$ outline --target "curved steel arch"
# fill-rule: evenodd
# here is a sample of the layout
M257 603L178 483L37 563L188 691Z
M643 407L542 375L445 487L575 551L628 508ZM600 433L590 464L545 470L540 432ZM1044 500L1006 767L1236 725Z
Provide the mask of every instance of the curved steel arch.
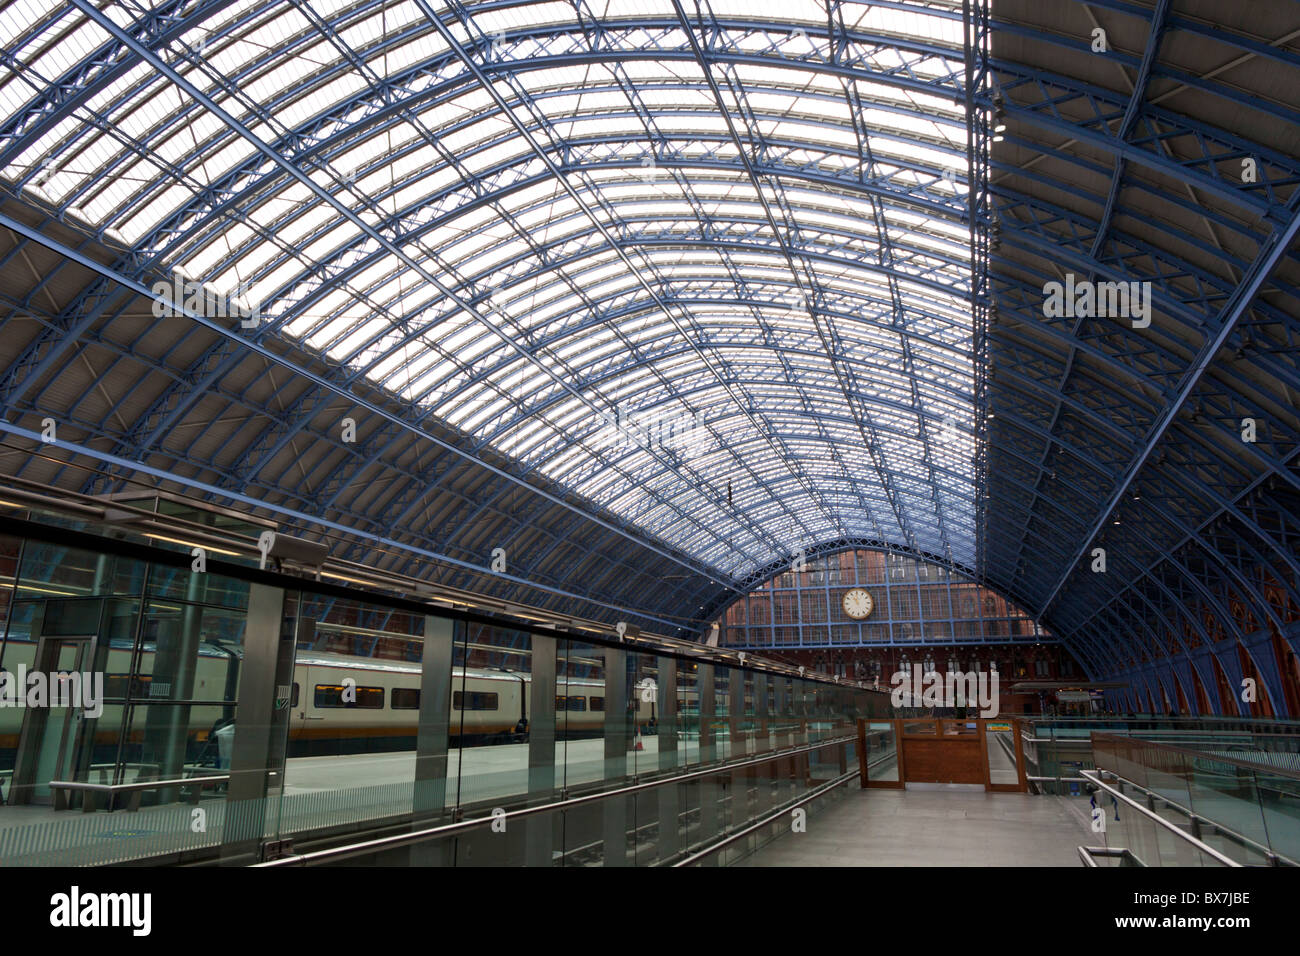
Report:
M1300 387L1300 272L1284 245L1296 230L1300 161L1265 124L1300 119L1293 107L1187 67L1186 54L1256 58L1280 73L1300 69L1300 54L1244 30L1114 0L1043 11L1026 0L999 3L986 74L978 43L967 64L960 8L941 3L671 4L611 17L575 0L540 23L517 1L395 6L372 0L332 10L308 0L235 10L232 3L188 0L106 18L86 0L0 31L0 72L28 85L0 105L0 192L46 216L39 229L70 249L118 256L109 273L65 294L85 272L71 256L16 294L3 327L21 337L0 388L10 423L55 414L108 453L84 486L102 492L164 462L212 495L252 487L296 513L366 530L347 545L360 558L371 530L451 559L445 573L488 590L546 583L537 600L563 603L578 589L694 631L713 588L727 592L800 542L848 540L854 532L940 555L1044 615L1044 624L1088 654L1092 677L1135 672L1193 695L1217 633L1236 635L1278 694L1259 643L1300 609L1297 425L1287 390ZM136 290L186 263L227 291L249 278L270 289L264 324L233 336L188 319L141 319ZM1095 280L1151 281L1159 324L1138 336L1092 321L1041 321L1041 285L1068 270ZM698 456L636 440L611 450L597 442L609 417L622 411L684 416L705 412L707 445ZM684 583L651 600L626 592L606 557L621 547L683 572ZM1072 562L1097 540L1119 550L1128 581L1093 581ZM489 580L474 569L488 539L517 549L518 581ZM1105 19L1114 55L1086 60L1087 17ZM320 66L286 84L274 73L315 46ZM937 444L932 425L951 415L961 431L958 451ZM338 438L338 418L377 415L350 445ZM282 41L273 55L241 53L278 22ZM1259 419L1260 441L1235 448L1236 422ZM995 95L1011 129L989 151ZM57 35L65 48L56 68L32 53ZM1232 181L1232 164L1255 158L1257 182ZM438 574L428 556L381 559ZM159 92L169 96L148 125L137 120ZM68 27L98 16L102 23L73 42ZM1184 56L1174 63L1161 43L1177 34ZM1182 104L1227 104L1201 119ZM176 152L174 136L193 133L190 156ZM20 307L38 319L35 336L16 318ZM972 0L978 38L988 9Z
M1286 265L1285 243L1296 227L1297 158L1265 144L1264 117L1295 116L1295 109L1264 101L1167 67L1160 54L1162 36L1194 26L1157 3L1155 11L1104 3L1130 20L1104 22L1119 53L1113 58L1060 55L1049 50L1088 49L1083 17L1061 18L1040 33L1028 24L1041 19L1015 2L1002 8L1013 21L1008 32L1030 41L1017 63L999 57L996 31L993 64L1010 124L1006 141L1037 155L1030 164L992 156L1000 223L995 280L1001 312L1019 321L994 331L994 360L1013 361L1048 388L1030 416L1041 426L1031 440L1024 431L992 452L994 463L1016 454L1017 513L994 516L989 533L996 541L983 569L999 580L1042 547L1028 532L1045 521L1054 490L1089 460L1108 463L1109 476L1072 499L1072 511L1085 521L1073 547L1121 548L1125 564L1138 570L1128 588L1087 578L1071 555L1063 572L1040 566L1021 591L1035 608L1059 595L1047 616L1066 640L1108 617L1117 629L1140 628L1152 608L1140 595L1181 612L1165 618L1173 645L1162 639L1172 679L1196 699L1178 660L1186 660L1218 698L1199 650L1182 643L1174 619L1190 622L1203 647L1213 646L1200 609L1244 646L1263 674L1270 672L1271 648L1261 659L1260 642L1271 630L1294 644L1282 626L1300 591L1283 505L1264 509L1269 521L1254 521L1244 503L1266 477L1295 488L1295 421L1281 395L1297 380L1285 346L1295 337L1295 272ZM1083 278L1148 279L1165 292L1165 337L1106 334L1097 321L1045 323L1034 283L1061 278L1063 261ZM1106 454L1082 441L1076 414L1063 403L1083 397L1108 421L1136 425L1137 453ZM1177 92L1233 103L1240 129L1224 130L1157 104ZM1150 384L1122 409L1101 399L1108 364L1116 358L1127 366ZM1234 433L1241 418L1263 415L1271 429L1267 445L1242 444ZM1014 379L998 377L992 399L999 419L1015 420ZM1294 56L1224 30L1225 41L1293 68ZM1230 547L1206 532L1220 515L1233 519ZM1239 172L1243 156L1259 162L1259 183L1243 185ZM1115 90L1115 63L1127 64L1135 74ZM1069 351L1054 356L1040 343L1064 339ZM1276 675L1270 674L1269 693L1280 706ZM1269 568L1271 598L1256 568ZM1084 452L1074 465L1061 466L1073 449ZM1236 350L1237 361L1223 362L1223 346ZM1276 293L1267 300L1252 297L1263 288ZM1006 497L995 476L992 495ZM1191 32L1208 41L1203 23ZM1121 497L1140 491L1140 504Z

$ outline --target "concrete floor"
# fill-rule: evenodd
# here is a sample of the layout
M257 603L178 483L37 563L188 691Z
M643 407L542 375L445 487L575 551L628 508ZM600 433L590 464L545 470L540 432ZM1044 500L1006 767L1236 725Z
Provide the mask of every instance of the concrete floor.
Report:
M808 815L806 833L787 833L737 865L758 867L851 866L1081 866L1075 847L1095 842L1087 824L1088 800L1013 793L990 793L961 790L854 790L842 799Z

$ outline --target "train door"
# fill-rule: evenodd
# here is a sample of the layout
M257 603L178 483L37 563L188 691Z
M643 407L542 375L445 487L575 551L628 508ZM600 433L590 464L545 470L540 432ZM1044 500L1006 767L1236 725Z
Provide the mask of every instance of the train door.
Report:
M316 755L321 725L326 718L315 709L315 687L323 672L306 665L297 665L294 674L294 691L297 700L291 699L291 716L289 756Z

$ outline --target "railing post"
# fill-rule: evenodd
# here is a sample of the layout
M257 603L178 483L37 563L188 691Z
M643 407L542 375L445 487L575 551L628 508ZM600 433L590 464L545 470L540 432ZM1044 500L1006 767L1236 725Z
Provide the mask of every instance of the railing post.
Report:
M620 648L606 648L604 652L606 701L604 735L604 780L608 782L621 780L627 776L628 759L632 714L629 710L627 652ZM626 799L612 798L603 807L603 819L604 865L608 867L628 865L627 846L628 818Z
M661 655L658 659L657 709L658 731L658 767L662 773L678 768L678 728L677 659ZM664 786L657 791L659 817L657 847L660 861L676 856L680 848L679 830L680 790L679 786Z
M449 757L450 701L454 636L456 623L450 619L425 615L423 630L422 663L413 801L412 830L416 831L434 826L450 818L447 806L447 776ZM435 845L417 844L411 847L409 866L444 866L452 864L451 841L440 841Z
M230 778L225 806L221 859L222 865L244 865L257 860L264 833L267 802L283 783L273 786L272 773L283 774L283 761L272 769L272 730L280 725L279 714L287 719L288 711L276 712L277 678L286 669L291 683L294 651L293 633L283 634L284 589L250 583L244 638L244 656L231 757ZM288 645L282 654L282 637ZM287 669L282 660L288 654Z
M556 684L556 638L534 633L531 638L532 663L529 698L528 797L530 801L544 802L554 793L556 779L555 756L556 731L555 706ZM555 829L553 816L545 814L526 820L525 842L526 846L525 856L528 866L552 866Z
M697 674L697 691L699 703L699 749L701 766L705 767L717 761L713 721L716 713L715 672L713 664L700 663ZM699 839L710 840L718 831L720 787L720 777L702 778L699 785L701 815Z

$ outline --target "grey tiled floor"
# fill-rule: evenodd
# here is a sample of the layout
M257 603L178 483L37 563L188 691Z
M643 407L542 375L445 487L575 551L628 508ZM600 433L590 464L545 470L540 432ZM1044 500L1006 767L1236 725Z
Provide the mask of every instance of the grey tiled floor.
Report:
M808 816L807 832L786 834L738 865L759 867L806 866L1081 866L1075 847L1093 842L1085 814L1088 802L1073 808L1064 797L960 791L853 790L843 799Z

